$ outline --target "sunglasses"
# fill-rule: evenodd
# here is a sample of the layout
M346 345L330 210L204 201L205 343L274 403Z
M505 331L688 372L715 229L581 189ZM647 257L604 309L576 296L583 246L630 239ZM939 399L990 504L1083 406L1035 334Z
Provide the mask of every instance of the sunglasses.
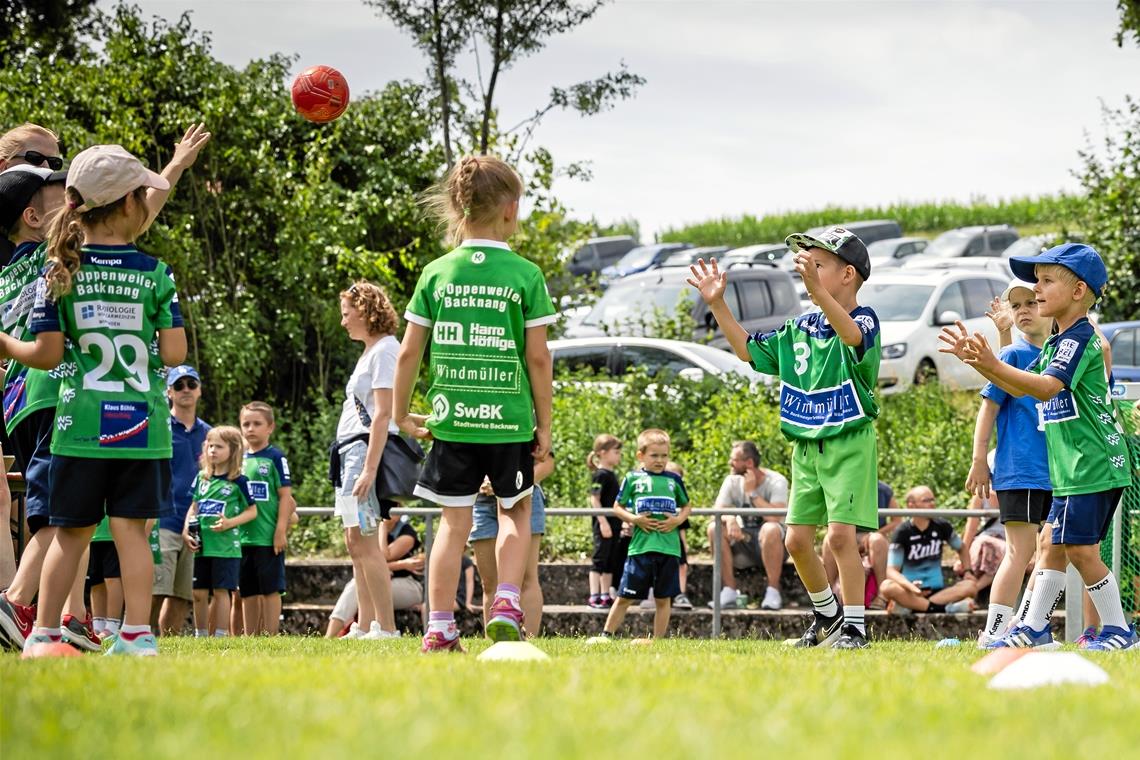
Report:
M181 391L185 389L194 390L199 388L199 381L192 379L179 379L173 383L171 387L176 391Z
M23 158L29 165L40 166L46 163L49 168L54 171L58 171L62 169L63 165L63 158L56 156L48 156L36 151L29 150L22 154L13 155L12 158Z

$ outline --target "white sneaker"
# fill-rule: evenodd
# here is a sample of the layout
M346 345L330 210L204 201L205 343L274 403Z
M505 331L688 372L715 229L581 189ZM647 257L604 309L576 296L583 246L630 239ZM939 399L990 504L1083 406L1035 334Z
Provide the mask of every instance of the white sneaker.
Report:
M381 630L379 638L382 639L396 639L401 638L402 633L398 630L394 631Z
M778 589L771 587L767 587L764 598L761 604L761 609L766 610L778 610L782 609L782 596Z
M349 632L344 635L341 639L358 639L363 638L366 634L359 626L357 622L353 622L350 627Z
M400 634L394 631L387 631L383 630L378 621L372 621L368 632L360 636L361 639L368 640L377 640L398 638Z
M984 631L980 631L977 640L977 648L981 650L986 650L991 648L993 644L1000 640L1004 637L1005 629L997 635L990 635Z
M726 586L721 588L720 597L720 605L722 609L727 608L734 608L736 605L738 594L737 590ZM709 608L713 606L712 602L709 602Z

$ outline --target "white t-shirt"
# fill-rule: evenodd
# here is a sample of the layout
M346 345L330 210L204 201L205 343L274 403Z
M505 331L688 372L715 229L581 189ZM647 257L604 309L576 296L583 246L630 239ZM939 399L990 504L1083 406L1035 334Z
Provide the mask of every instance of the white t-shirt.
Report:
M371 421L376 411L373 389L393 389L396 362L400 344L396 337L388 335L381 339L360 356L346 386L346 396L337 428L337 441L343 441L353 436L369 432ZM389 421L389 432L394 433L399 430L393 421Z
M752 507L751 497L759 496L770 503L788 503L788 481L781 473L765 468L760 468L765 474L764 481L749 495L744 494L744 475L729 474L724 480L715 503L716 508L741 508ZM743 527L755 530L766 520L761 516L753 516L749 515L739 519Z

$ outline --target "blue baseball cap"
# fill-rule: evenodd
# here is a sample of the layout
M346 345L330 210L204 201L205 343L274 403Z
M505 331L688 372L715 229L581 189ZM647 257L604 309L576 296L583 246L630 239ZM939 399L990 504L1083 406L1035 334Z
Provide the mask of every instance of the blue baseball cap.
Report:
M1066 243L1054 247L1035 256L1011 257L1009 261L1011 269L1017 278L1031 282L1038 282L1034 267L1039 264L1058 264L1072 271L1078 278L1086 283L1099 299L1108 278L1106 267L1100 255L1091 247L1082 243Z
M166 383L168 388L182 378L189 377L201 382L199 374L195 368L189 365L183 364L170 369L167 374L166 379Z

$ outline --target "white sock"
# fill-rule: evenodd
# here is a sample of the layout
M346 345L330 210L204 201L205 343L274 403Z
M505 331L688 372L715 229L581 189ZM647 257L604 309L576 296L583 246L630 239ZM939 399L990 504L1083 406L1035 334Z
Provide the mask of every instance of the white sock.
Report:
M195 638L205 638L209 637L209 633L208 629L203 629L195 628Z
M122 633L130 635L147 634L151 633L151 629L149 625L123 625L121 629Z
M837 600L830 587L818 592L807 592L810 598L816 612L826 617L835 617L839 611Z
M1035 631L1041 631L1047 626L1051 615L1064 594L1065 572L1045 569L1036 573L1034 593L1024 623Z
M230 634L227 629L219 629L221 628L215 630L214 637L226 637Z
M1020 603L1017 609L1017 619L1011 624L1019 624L1023 623L1027 616L1033 595L1033 588L1027 587Z
M106 630L106 619L102 617L93 617L92 621L94 633L98 636Z
M852 625L856 627L862 635L866 636L865 615L865 605L843 605L843 613L845 624Z
M1100 617L1102 627L1109 626L1125 629L1129 628L1124 616L1118 583L1114 576L1110 571L1106 577L1098 582L1086 587Z
M35 626L32 630L31 636L40 635L45 635L49 637L54 641L60 641L62 638L61 628L57 627L52 628Z
M1004 631L1013 615L1013 609L1009 606L997 604L991 602L987 610L987 619L984 631L991 636L995 636Z
M120 627L120 619L106 619L105 624L105 631L110 635L118 634Z

